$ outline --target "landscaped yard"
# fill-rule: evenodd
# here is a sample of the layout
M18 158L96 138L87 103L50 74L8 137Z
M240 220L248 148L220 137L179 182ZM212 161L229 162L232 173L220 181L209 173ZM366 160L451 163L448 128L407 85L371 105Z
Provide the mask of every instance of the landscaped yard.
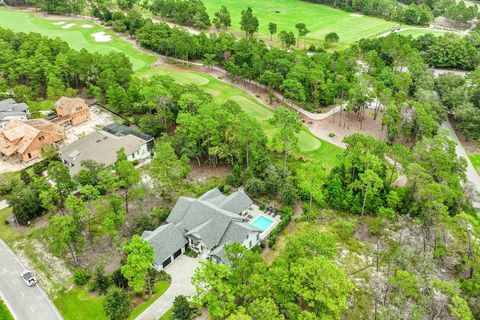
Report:
M416 38L427 33L426 31L427 30L415 29L408 29L404 30L400 30L398 33L402 35L407 36L411 35L412 37ZM448 32L449 31L434 30L430 30L428 33L430 33L436 36L441 36Z
M122 52L128 56L135 71L146 71L155 60L155 57L136 49L133 44L123 40L112 32L90 20L55 20L45 19L31 12L27 11L12 10L0 7L0 27L7 28L13 31L20 32L36 32L48 37L55 38L57 37L68 43L74 49L79 50L83 48L92 52L107 53L111 51ZM97 42L93 34L103 31L113 39L107 42ZM81 27L88 24L89 28ZM62 25L54 23L64 22ZM72 27L64 28L72 24Z
M332 32L336 32L340 38L340 42L347 43L351 43L363 38L374 36L376 34L391 30L393 26L398 26L399 22L387 21L383 19L365 16L322 5L305 2L298 0L284 0L268 1L246 0L241 1L237 0L204 0L208 12L211 17L223 5L227 7L230 12L232 21L232 29L236 30L240 29L239 23L242 10L251 7L255 16L259 18L259 32L269 38L268 23L273 22L278 24L277 33L283 30L297 32L294 25L302 21L312 33L307 34L307 39L318 40L323 40L326 34Z
M145 310L155 301L161 296L162 296L165 291L169 288L170 284L170 282L166 281L159 281L156 287L156 291L153 297L146 302L140 305L136 308L133 311L128 319L133 320Z
M3 301L0 298L0 320L13 320L13 318L11 314Z
M469 158L472 163L472 164L475 168L478 173L480 174L480 154L469 154Z

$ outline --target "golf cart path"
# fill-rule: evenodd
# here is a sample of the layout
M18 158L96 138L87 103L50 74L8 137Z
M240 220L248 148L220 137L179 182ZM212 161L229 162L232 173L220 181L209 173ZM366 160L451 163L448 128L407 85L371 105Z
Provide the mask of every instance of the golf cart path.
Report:
M466 174L467 178L470 183L475 189L477 193L480 193L480 177L475 169L472 164L465 150L459 140L453 128L448 120L442 124L442 128L447 129L449 134L449 138L456 143L456 150L457 156L461 157L465 159L467 163ZM480 201L478 200L473 203L475 207L480 208Z
M38 284L32 287L28 287L22 279L20 275L25 269L7 245L0 239L0 296L7 306L16 320L62 320L61 316L46 294Z

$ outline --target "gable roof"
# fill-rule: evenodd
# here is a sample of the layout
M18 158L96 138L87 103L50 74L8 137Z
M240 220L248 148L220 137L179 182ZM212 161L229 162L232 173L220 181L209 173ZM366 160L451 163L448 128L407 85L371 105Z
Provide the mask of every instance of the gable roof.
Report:
M174 224L169 223L159 227L153 231L145 231L142 236L154 249L155 261L157 265L162 265L163 261L172 255L187 244L187 240L180 231L176 228Z
M17 103L14 99L10 98L8 98L8 99L0 101L0 113L5 112L16 112L27 113L28 109L29 109L28 105L22 102L21 103Z
M54 105L58 112L59 108L60 109L66 113L71 114L77 112L76 107L80 107L83 109L88 107L84 99L80 98L72 98L63 96L56 101Z
M220 206L222 209L230 211L239 214L249 207L253 202L250 198L242 189L231 194L223 200Z

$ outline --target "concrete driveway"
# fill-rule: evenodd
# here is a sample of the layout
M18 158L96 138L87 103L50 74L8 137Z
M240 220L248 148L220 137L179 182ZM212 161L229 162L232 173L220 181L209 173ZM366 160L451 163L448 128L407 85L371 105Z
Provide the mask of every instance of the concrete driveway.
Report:
M173 305L175 297L179 295L190 296L195 295L195 287L191 284L191 280L199 264L199 259L192 258L183 255L165 268L165 271L171 275L172 279L172 283L165 293L160 297L140 315L135 320L157 320L165 314Z
M0 239L0 296L10 310L13 316L17 320L56 320L62 318L48 297L44 292L39 285L28 287L24 281L20 278L20 273L25 270L13 253L4 242Z

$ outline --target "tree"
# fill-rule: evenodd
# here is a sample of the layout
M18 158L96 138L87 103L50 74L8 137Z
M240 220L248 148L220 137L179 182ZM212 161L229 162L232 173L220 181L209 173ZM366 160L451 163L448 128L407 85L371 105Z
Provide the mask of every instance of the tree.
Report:
M190 320L192 316L192 310L186 297L182 295L178 295L180 296L176 296L174 300L172 313L175 320Z
M60 200L59 206L63 213L64 208L64 204L67 197L75 190L76 184L72 179L70 175L69 171L64 164L58 161L53 161L49 163L47 171L49 179L52 181L55 189L56 190Z
M293 32L282 31L279 33L279 37L281 41L282 47L288 49L292 46L295 45L296 41L295 36Z
M217 12L215 12L213 20L212 20L214 24L217 29L223 28L225 31L230 25L231 27L231 21L230 14L228 10L225 6L221 6L220 10Z
M339 41L339 37L337 33L333 32L329 33L325 36L325 41L328 43L335 43Z
M137 235L134 235L129 243L124 247L124 251L127 256L126 263L121 268L121 272L128 280L129 286L133 288L137 292L142 292L146 284L148 285L149 293L151 297L152 291L149 271L151 270L155 261L153 247L149 245L147 241Z
M309 31L304 23L297 23L295 26L296 30L297 28L298 34L297 47L299 47L300 37L303 36L303 37L307 35L310 31Z
M271 36L271 40L273 40L273 36L277 31L277 24L272 22L271 21L268 25L269 32Z
M109 288L104 300L103 301L103 306L108 319L113 320L123 320L128 318L130 314L131 308L131 303L129 294L125 290L115 287Z
M249 6L246 10L242 10L241 14L240 29L245 32L246 36L251 36L256 32L258 31L259 23L257 17L253 16L253 12L251 8Z
M268 70L263 73L259 79L261 83L266 85L268 94L269 96L269 103L272 104L272 100L274 96L272 89L278 87L282 84L283 80L281 73Z
M299 187L302 192L308 194L309 200L310 210L311 208L313 198L317 203L321 205L324 201L323 188L323 184L326 178L325 168L320 161L316 160L312 160L301 164L297 172L297 175L299 179Z
M340 315L347 307L347 300L353 291L354 287L342 270L331 261L322 257L315 257L311 259L301 259L292 266L292 284L297 294L309 311L313 312L318 318L333 319L340 319Z
M287 160L288 156L292 151L298 147L298 139L297 135L302 127L298 114L292 110L286 108L282 106L276 110L271 122L277 129L273 139L274 143L281 146L280 148L284 154L284 163L283 174L286 178L287 170Z
M277 306L274 301L270 298L263 298L261 299L257 299L253 300L251 304L248 305L247 310L248 314L254 319L271 320L281 320L285 318L280 313Z
M47 232L51 240L51 244L55 253L62 254L67 248L70 253L74 264L77 268L79 265L78 254L83 248L84 239L81 235L82 227L78 218L74 215L65 215L63 216L54 216L50 219L50 223Z
M140 182L140 173L135 167L133 163L127 160L123 147L117 152L117 160L114 166L116 172L118 185L124 189L125 209L126 213L130 212L129 211L129 192L131 188Z
M175 185L182 179L186 177L190 169L185 160L179 159L170 143L164 139L160 140L157 140L154 151L154 157L152 160L150 170L151 177L158 183L160 189L163 190L171 197Z

